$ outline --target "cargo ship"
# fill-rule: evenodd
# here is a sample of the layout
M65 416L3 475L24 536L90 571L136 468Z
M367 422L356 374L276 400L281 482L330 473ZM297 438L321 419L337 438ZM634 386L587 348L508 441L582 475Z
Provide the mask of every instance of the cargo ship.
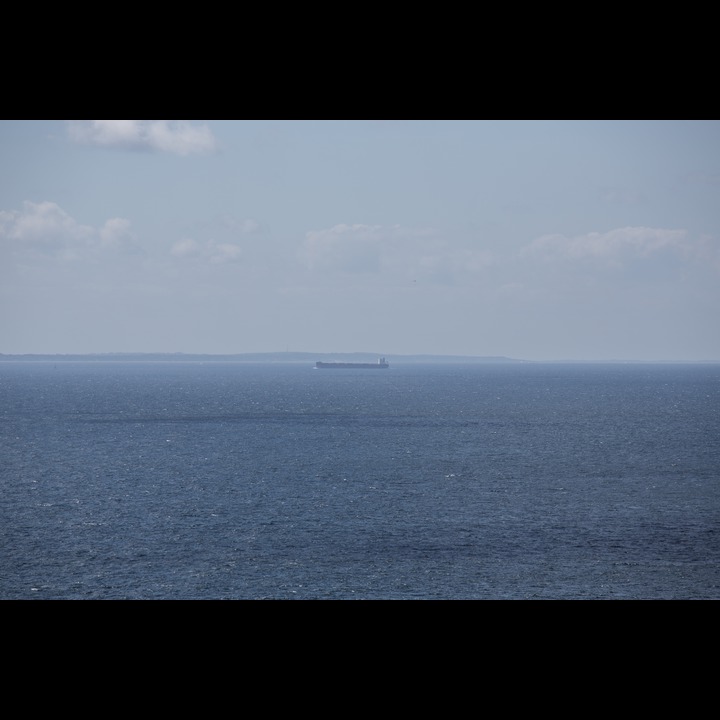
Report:
M317 361L315 367L315 368L320 369L383 369L390 367L388 362L384 357L380 357L376 363L354 362L329 362Z

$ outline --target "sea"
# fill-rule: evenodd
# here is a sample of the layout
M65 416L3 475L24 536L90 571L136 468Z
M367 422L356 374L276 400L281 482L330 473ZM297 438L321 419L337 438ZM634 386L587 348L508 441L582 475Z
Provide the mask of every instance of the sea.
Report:
M0 600L711 600L720 598L720 364L405 362L391 359L388 370L319 370L305 362L2 360L0 369Z

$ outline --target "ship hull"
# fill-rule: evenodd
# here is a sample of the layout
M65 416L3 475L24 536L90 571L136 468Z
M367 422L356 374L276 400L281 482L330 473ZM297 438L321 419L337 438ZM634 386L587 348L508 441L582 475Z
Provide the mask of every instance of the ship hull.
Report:
M389 363L385 362L369 363L335 362L327 362L317 361L315 367L318 369L386 369L389 367Z

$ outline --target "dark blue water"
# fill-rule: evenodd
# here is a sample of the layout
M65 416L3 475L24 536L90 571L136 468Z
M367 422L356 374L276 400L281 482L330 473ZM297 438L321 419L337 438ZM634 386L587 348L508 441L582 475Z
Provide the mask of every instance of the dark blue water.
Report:
M720 365L565 365L543 364L417 365L393 362L389 370L318 371L307 365L200 362L0 362L0 599L720 599Z

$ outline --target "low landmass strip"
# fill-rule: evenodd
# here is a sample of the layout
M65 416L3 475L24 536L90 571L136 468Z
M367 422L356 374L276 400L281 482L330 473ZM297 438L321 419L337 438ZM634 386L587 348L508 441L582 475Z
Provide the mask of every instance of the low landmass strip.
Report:
M326 353L286 352L225 354L148 353L109 353L87 354L0 354L0 361L16 360L39 361L144 361L169 361L192 362L200 361L241 362L314 363L319 360L334 362L377 362L377 358L382 356L398 362L441 362L445 363L454 362L490 362L501 363L526 361L500 356L430 355L432 354L388 356L384 353Z

